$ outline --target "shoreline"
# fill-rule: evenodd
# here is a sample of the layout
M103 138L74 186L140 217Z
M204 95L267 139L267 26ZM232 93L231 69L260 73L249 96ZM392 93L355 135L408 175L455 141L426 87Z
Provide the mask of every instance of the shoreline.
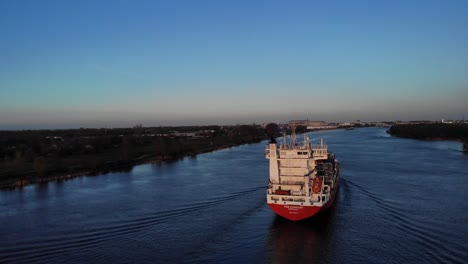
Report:
M80 177L88 177L101 176L108 173L130 170L135 166L154 163L159 163L176 161L188 157L195 157L200 154L204 154L249 144L259 143L266 139L262 139L258 140L255 140L251 142L245 142L238 144L229 144L221 147L217 146L193 152L184 153L179 156L162 155L158 156L148 157L142 159L138 158L131 161L115 161L115 163L121 163L108 168L102 168L94 170L86 170L73 173L66 173L64 174L58 173L54 175L50 175L45 177L41 177L37 175L32 176L18 177L15 179L0 182L0 191L15 190L20 189L26 186L36 184L47 184L50 182L58 182L65 181ZM151 156L149 153L144 156Z
M59 182L69 180L80 177L91 177L103 175L109 173L130 170L135 166L153 163L171 162L188 157L194 157L199 154L203 154L248 144L252 144L259 143L268 138L255 138L243 142L235 143L228 143L221 146L207 146L198 150L176 155L157 155L149 153L133 160L117 160L111 161L108 165L92 169L88 169L71 173L58 172L44 177L41 177L35 173L24 176L17 175L5 180L0 179L0 191L5 190L13 190L20 189L26 186L36 184L47 184L50 182ZM320 131L347 129L344 127L339 128L330 128L312 129L304 133Z
M462 153L468 154L468 125L464 124L453 124L435 123L430 124L413 124L395 125L389 128L386 133L394 137L428 141L447 141L458 142L462 144Z

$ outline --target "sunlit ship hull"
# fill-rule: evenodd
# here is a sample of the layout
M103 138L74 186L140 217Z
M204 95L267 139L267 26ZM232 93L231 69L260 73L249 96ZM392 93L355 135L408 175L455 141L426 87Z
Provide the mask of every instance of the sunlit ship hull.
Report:
M299 221L308 218L312 217L317 214L324 211L333 206L336 194L334 194L331 198L325 205L321 206L310 206L292 205L286 204L280 205L282 204L268 203L269 207L277 214L283 217L292 221Z
M277 214L283 217L293 221L297 221L305 219L313 216L325 209L325 207L313 206L307 206L287 205L269 204L270 208Z
M267 147L265 154L266 158L269 159L269 169L270 173L269 182L267 188L267 203L272 210L277 214L292 221L299 221L313 216L327 209L333 205L339 184L339 162L332 153L328 152L327 147L321 139L320 144L312 144L308 137L304 137L304 144L298 144L293 133L291 142L287 142L285 137L282 144L277 145L275 141L271 142Z

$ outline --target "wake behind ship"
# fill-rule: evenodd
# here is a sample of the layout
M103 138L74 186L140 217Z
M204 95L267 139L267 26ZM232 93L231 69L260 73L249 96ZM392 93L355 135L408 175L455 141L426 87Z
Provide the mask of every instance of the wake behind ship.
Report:
M320 144L313 144L308 137L304 136L304 140L301 145L296 143L296 137L293 131L290 143L285 136L282 144L278 144L273 140L267 147L265 154L266 158L269 159L269 171L270 175L269 182L267 189L267 203L275 213L290 220L296 221L308 218L332 206L336 195L339 184L339 174L340 170L338 161L332 153L328 152L327 146L321 139Z

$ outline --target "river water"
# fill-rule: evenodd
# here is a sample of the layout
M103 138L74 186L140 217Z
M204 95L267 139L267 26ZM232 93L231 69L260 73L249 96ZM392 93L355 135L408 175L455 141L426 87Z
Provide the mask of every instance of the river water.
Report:
M0 263L282 263L359 263L468 263L468 155L461 154L461 143L446 141L422 141L389 137L382 128L366 128L347 131L343 130L314 132L309 134L312 139L324 138L341 163L341 185L334 207L325 213L304 221L292 222L275 215L266 204L265 187L268 180L268 162L263 155L266 142L241 146L204 154L170 163L140 165L127 172L116 172L94 177L83 177L67 181L26 187L20 190L0 191Z

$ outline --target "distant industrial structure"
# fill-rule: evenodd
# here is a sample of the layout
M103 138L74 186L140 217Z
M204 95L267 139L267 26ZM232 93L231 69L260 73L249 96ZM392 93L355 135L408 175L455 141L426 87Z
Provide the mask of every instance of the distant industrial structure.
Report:
M352 127L365 127L372 126L383 127L387 127L391 126L394 122L361 122L361 120L356 120L352 122L331 123L324 121L297 120L292 120L287 123L288 127L306 126L308 130L327 129L343 128Z
M327 126L327 122L323 121L318 121L300 120L290 120L292 121L288 121L288 126L290 127L305 126L309 128L322 128Z
M468 120L465 120L463 116L463 119L457 120L449 120L445 119L433 120L421 120L403 121L399 120L395 121L371 121L373 122L357 120L344 122L330 122L322 121L300 120L291 120L284 124L282 124L279 122L275 122L278 126L285 128L289 127L289 128L302 126L307 128L309 130L332 129L338 128L363 127L389 127L396 124L429 124L436 123L453 124L457 124L468 123ZM267 124L262 125L265 127Z

